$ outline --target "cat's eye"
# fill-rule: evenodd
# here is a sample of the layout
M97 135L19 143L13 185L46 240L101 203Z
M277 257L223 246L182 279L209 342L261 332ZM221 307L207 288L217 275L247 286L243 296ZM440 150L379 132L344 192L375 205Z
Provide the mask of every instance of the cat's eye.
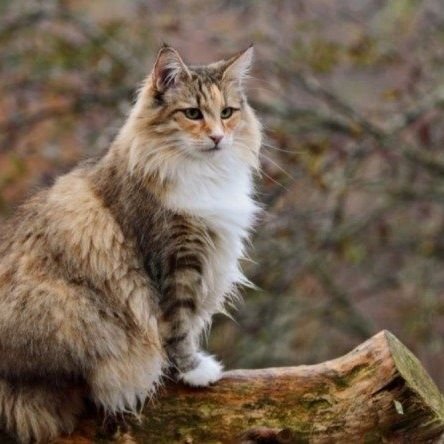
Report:
M194 120L199 120L203 118L203 115L199 108L187 108L183 110L184 115L189 119Z
M231 107L227 107L222 110L220 115L222 119L227 119L232 116L232 115L235 110L235 109Z

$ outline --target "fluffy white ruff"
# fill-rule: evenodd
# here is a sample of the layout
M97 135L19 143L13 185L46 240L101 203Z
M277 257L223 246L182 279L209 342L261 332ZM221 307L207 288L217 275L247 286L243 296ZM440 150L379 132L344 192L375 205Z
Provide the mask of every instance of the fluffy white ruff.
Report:
M227 151L212 159L213 163L195 162L183 162L180 169L175 172L176 188L166 196L166 206L174 211L183 212L203 220L218 237L216 247L209 256L204 279L212 294L206 301L206 309L210 312L219 311L223 304L225 296L232 291L235 284L241 284L246 281L239 267L238 260L243 257L245 240L248 238L249 230L255 219L258 209L252 197L253 189L252 172L249 166Z
M200 361L199 365L194 369L190 371L180 374L179 376L182 381L191 386L198 387L204 387L209 385L215 382L221 378L223 369L222 365L211 356L199 352L199 357Z

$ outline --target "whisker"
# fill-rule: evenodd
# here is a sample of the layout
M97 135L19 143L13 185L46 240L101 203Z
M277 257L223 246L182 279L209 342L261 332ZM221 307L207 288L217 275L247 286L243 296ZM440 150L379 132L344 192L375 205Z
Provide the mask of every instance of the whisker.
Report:
M292 154L296 154L297 152L297 150L287 150L280 148L274 146L266 143L262 143L262 146L268 149L272 149L277 151Z
M296 181L296 178L290 173L283 168L277 163L263 153L259 154L263 156L266 159L274 165L281 171L289 178L293 181Z
M266 155L262 152L261 151L259 155L262 156L274 165L281 171L289 178L293 181L296 181L296 178L290 173L283 168L281 166L268 156ZM237 141L246 148L248 148L248 145L241 140L240 141Z
M287 187L282 184L266 173L265 172L262 168L260 171L260 174L265 176L266 177L274 183L289 192L290 191Z

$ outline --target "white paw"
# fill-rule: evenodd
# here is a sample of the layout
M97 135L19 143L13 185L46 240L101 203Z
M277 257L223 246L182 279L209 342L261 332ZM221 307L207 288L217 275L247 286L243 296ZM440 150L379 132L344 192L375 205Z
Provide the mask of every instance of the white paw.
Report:
M194 369L190 371L180 374L180 378L187 384L191 386L198 387L202 387L207 386L215 382L221 378L223 369L222 365L211 356L199 353L200 362L198 366Z

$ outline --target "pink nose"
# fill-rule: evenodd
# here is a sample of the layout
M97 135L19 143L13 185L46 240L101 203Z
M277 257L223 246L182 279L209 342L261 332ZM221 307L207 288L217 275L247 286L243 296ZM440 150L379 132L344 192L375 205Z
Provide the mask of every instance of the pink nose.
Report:
M221 140L222 140L223 136L224 135L213 135L209 136L211 140L216 144L214 145L218 145Z

